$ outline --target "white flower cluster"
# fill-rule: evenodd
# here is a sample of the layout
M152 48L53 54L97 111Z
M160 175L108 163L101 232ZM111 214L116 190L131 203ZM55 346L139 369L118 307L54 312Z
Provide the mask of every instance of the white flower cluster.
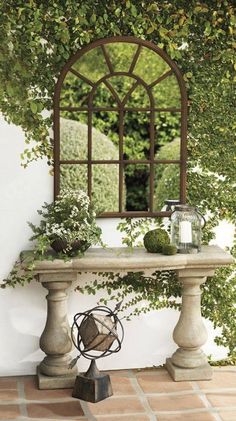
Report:
M90 200L86 193L80 190L78 191L64 191L59 195L54 204L45 204L43 213L41 213L44 219L41 223L40 232L43 236L51 240L58 238L70 242L77 240L81 240L86 241L92 244L96 244L99 240L101 235L101 231L96 224L96 212L91 208Z
M58 237L61 238L65 238L67 235L67 230L64 226L63 224L53 223L46 223L45 231L45 235L50 238L52 236Z

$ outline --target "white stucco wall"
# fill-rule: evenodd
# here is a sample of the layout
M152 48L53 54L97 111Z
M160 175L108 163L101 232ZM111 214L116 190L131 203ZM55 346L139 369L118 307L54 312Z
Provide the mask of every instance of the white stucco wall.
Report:
M53 196L53 181L46 163L42 160L32 164L28 169L23 169L20 165L20 154L24 148L24 137L22 131L13 125L9 125L0 116L0 239L1 243L0 262L0 281L6 276L17 258L21 250L30 248L31 244L28 239L31 233L26 221L36 222L39 218L35 210L40 209L44 201L51 201ZM33 374L37 365L44 355L39 348L39 338L45 325L46 308L45 291L39 284L33 282L22 288L0 290L0 376L9 375ZM129 322L124 322L125 332L125 338L122 350L118 354L102 360L99 364L100 369L109 369L155 366L164 363L166 357L170 356L176 347L172 339L172 331L178 320L178 312L171 310L163 310L138 317ZM68 311L70 322L76 312L85 310L97 304L98 297L83 296L71 291L68 304ZM104 236L104 241L111 246L120 246L120 235L115 229L117 220L99 220ZM216 358L223 358L226 354L226 349L214 345L214 337L217 332L213 330L210 322L205 321L209 335L207 344L204 348L205 352L212 355ZM232 227L224 225L223 229L218 229L218 243L223 246L229 243L232 239L233 233ZM80 359L79 364L79 369L84 370L87 366L87 361Z

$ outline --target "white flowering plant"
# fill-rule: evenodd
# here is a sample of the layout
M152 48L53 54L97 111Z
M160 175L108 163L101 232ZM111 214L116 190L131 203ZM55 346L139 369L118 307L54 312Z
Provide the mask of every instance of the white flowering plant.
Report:
M17 285L24 285L29 282L34 278L35 262L38 260L60 258L67 260L74 256L82 256L87 249L92 245L99 244L104 247L101 237L102 232L96 223L96 212L92 205L88 196L82 191L63 191L52 204L44 203L41 210L37 212L42 216L39 226L29 223L29 225L32 229L34 234L30 240L36 240L36 244L34 249L30 251L21 253L20 257L15 263L7 278L0 284L0 288L5 288L8 286L14 287ZM50 246L58 253L56 254L48 253Z
M34 234L30 240L37 240L37 252L44 254L50 246L55 250L69 256L73 255L82 254L89 246L97 244L102 245L101 236L101 231L96 222L96 212L86 193L81 190L78 191L70 190L61 193L53 203L46 203L42 206L42 210L38 211L42 218L39 225L29 224Z

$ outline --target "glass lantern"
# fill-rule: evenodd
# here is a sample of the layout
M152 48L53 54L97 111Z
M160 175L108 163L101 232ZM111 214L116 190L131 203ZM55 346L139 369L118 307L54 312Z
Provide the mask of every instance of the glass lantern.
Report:
M181 204L175 206L174 210L171 216L171 242L176 246L179 253L187 254L188 253L196 253L201 251L201 243L202 219L205 226L205 219L199 212L196 208L186 205Z
M165 211L170 211L174 212L173 211L175 207L175 206L180 204L180 202L181 201L177 200L167 199L169 200L165 200Z

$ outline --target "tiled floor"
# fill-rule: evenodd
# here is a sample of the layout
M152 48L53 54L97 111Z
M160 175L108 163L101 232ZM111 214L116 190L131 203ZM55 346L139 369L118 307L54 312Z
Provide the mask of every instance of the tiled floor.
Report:
M37 389L36 377L32 376L0 378L0 420L35 421L75 420L94 421L209 421L236 421L236 367L223 367L214 369L213 381L176 382L172 381L165 369L135 370L115 371L110 373L111 377L114 395L110 398L95 404L80 401L71 397L72 389L41 391Z

